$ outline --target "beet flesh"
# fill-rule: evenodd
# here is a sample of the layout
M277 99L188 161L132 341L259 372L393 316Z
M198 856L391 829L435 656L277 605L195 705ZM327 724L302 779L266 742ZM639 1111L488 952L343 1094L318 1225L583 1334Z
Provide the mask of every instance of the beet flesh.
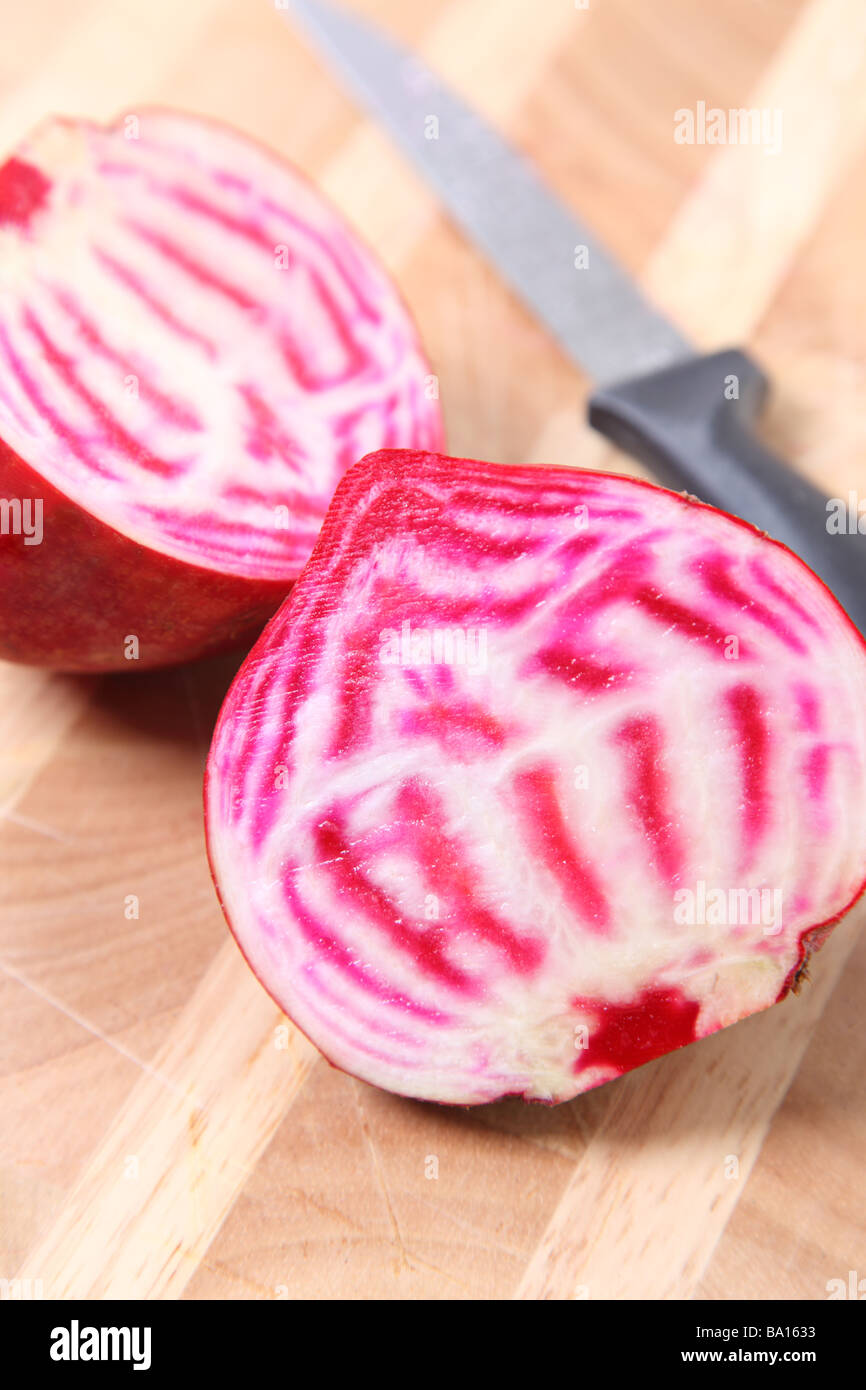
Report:
M146 110L107 127L59 118L43 122L0 172L0 657L68 670L125 669L136 640L135 665L156 666L201 655L257 632L280 603L309 556L337 480L361 455L378 446L440 447L441 426L435 385L404 304L381 267L329 204L297 171L241 134L207 120L164 110Z
M777 1002L800 980L809 954L863 889L866 872L866 645L824 584L787 549L716 509L632 478L548 467L510 467L419 452L382 451L363 460L341 481L308 566L241 669L221 711L208 763L205 797L209 855L226 917L252 969L285 1011L334 1064L376 1085L416 1098L472 1105L511 1095L560 1102Z

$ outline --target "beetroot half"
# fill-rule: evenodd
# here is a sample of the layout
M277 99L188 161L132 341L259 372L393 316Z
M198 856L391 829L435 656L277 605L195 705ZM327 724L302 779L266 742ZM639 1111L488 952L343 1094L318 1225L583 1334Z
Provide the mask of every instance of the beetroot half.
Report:
M342 480L306 571L242 667L218 720L205 783L211 865L229 923L251 967L279 1004L336 1066L394 1092L443 1102L480 1103L510 1094L560 1102L772 1004L798 983L811 951L862 890L866 873L866 646L824 584L790 551L725 513L632 478L548 467L510 467L419 453L384 451L363 460Z
M345 469L370 449L386 445L439 447L442 435L435 389L406 308L385 273L327 202L292 168L241 135L208 121L167 111L148 110L107 127L70 120L47 120L0 169L0 657L71 670L123 669L133 654L141 666L157 666L230 644L273 614L308 557L334 488Z

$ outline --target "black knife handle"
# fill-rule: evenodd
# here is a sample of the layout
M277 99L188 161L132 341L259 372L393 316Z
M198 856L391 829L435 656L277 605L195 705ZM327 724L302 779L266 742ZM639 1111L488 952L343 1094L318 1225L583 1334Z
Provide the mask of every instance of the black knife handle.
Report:
M837 535L838 508L829 509L826 495L761 444L753 429L766 395L768 382L758 366L742 351L731 349L704 356L691 358L657 372L600 389L589 401L589 421L593 427L647 466L664 486L692 493L701 500L741 517L791 548L825 581L862 633L866 633L866 535L857 532L857 518L845 520L845 529Z

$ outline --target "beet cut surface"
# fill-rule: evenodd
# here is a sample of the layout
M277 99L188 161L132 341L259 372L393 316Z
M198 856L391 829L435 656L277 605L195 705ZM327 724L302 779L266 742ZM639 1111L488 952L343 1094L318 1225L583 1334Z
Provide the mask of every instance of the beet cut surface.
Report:
M442 443L438 403L410 316L384 271L324 198L296 171L246 137L212 122L168 111L146 110L108 126L56 118L43 123L0 169L0 497L18 507L42 504L44 538L32 544L7 521L0 536L0 657L69 670L127 668L126 636L139 639L138 666L157 666L227 645L260 626L275 609L308 558L336 483L347 467L372 448L388 445L437 447Z
M798 982L810 953L863 889L866 872L866 646L829 591L790 551L722 512L631 478L568 469L512 467L414 452L382 451L357 464L339 486L311 561L239 673L218 720L205 780L209 854L221 901L239 945L264 986L335 1065L405 1096L477 1104L511 1094L560 1102L777 1002Z

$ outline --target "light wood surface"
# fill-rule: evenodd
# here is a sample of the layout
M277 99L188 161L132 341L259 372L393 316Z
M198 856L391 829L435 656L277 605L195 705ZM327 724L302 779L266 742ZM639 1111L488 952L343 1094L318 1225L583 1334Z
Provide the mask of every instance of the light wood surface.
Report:
M826 1298L828 1280L866 1275L866 1217L861 1193L866 1125L866 947L856 909L817 959L801 997L566 1105L550 1110L511 1102L464 1112L405 1102L334 1072L272 1006L229 941L204 863L199 789L209 733L235 663L227 658L173 671L85 681L0 665L0 1277L40 1279L46 1296L236 1298ZM747 344L774 377L766 437L834 496L866 487L866 12L862 0L589 0L367 0L358 7L410 43L524 148L675 319L704 346ZM267 141L317 178L384 258L412 304L440 380L451 452L498 459L633 468L581 424L588 386L451 227L416 176L348 100L268 0L36 0L26 7L1 0L0 147L8 148L48 110L103 118L151 101L212 113ZM674 111L697 104L782 110L783 152L674 143ZM123 915L128 894L140 898L138 920Z

